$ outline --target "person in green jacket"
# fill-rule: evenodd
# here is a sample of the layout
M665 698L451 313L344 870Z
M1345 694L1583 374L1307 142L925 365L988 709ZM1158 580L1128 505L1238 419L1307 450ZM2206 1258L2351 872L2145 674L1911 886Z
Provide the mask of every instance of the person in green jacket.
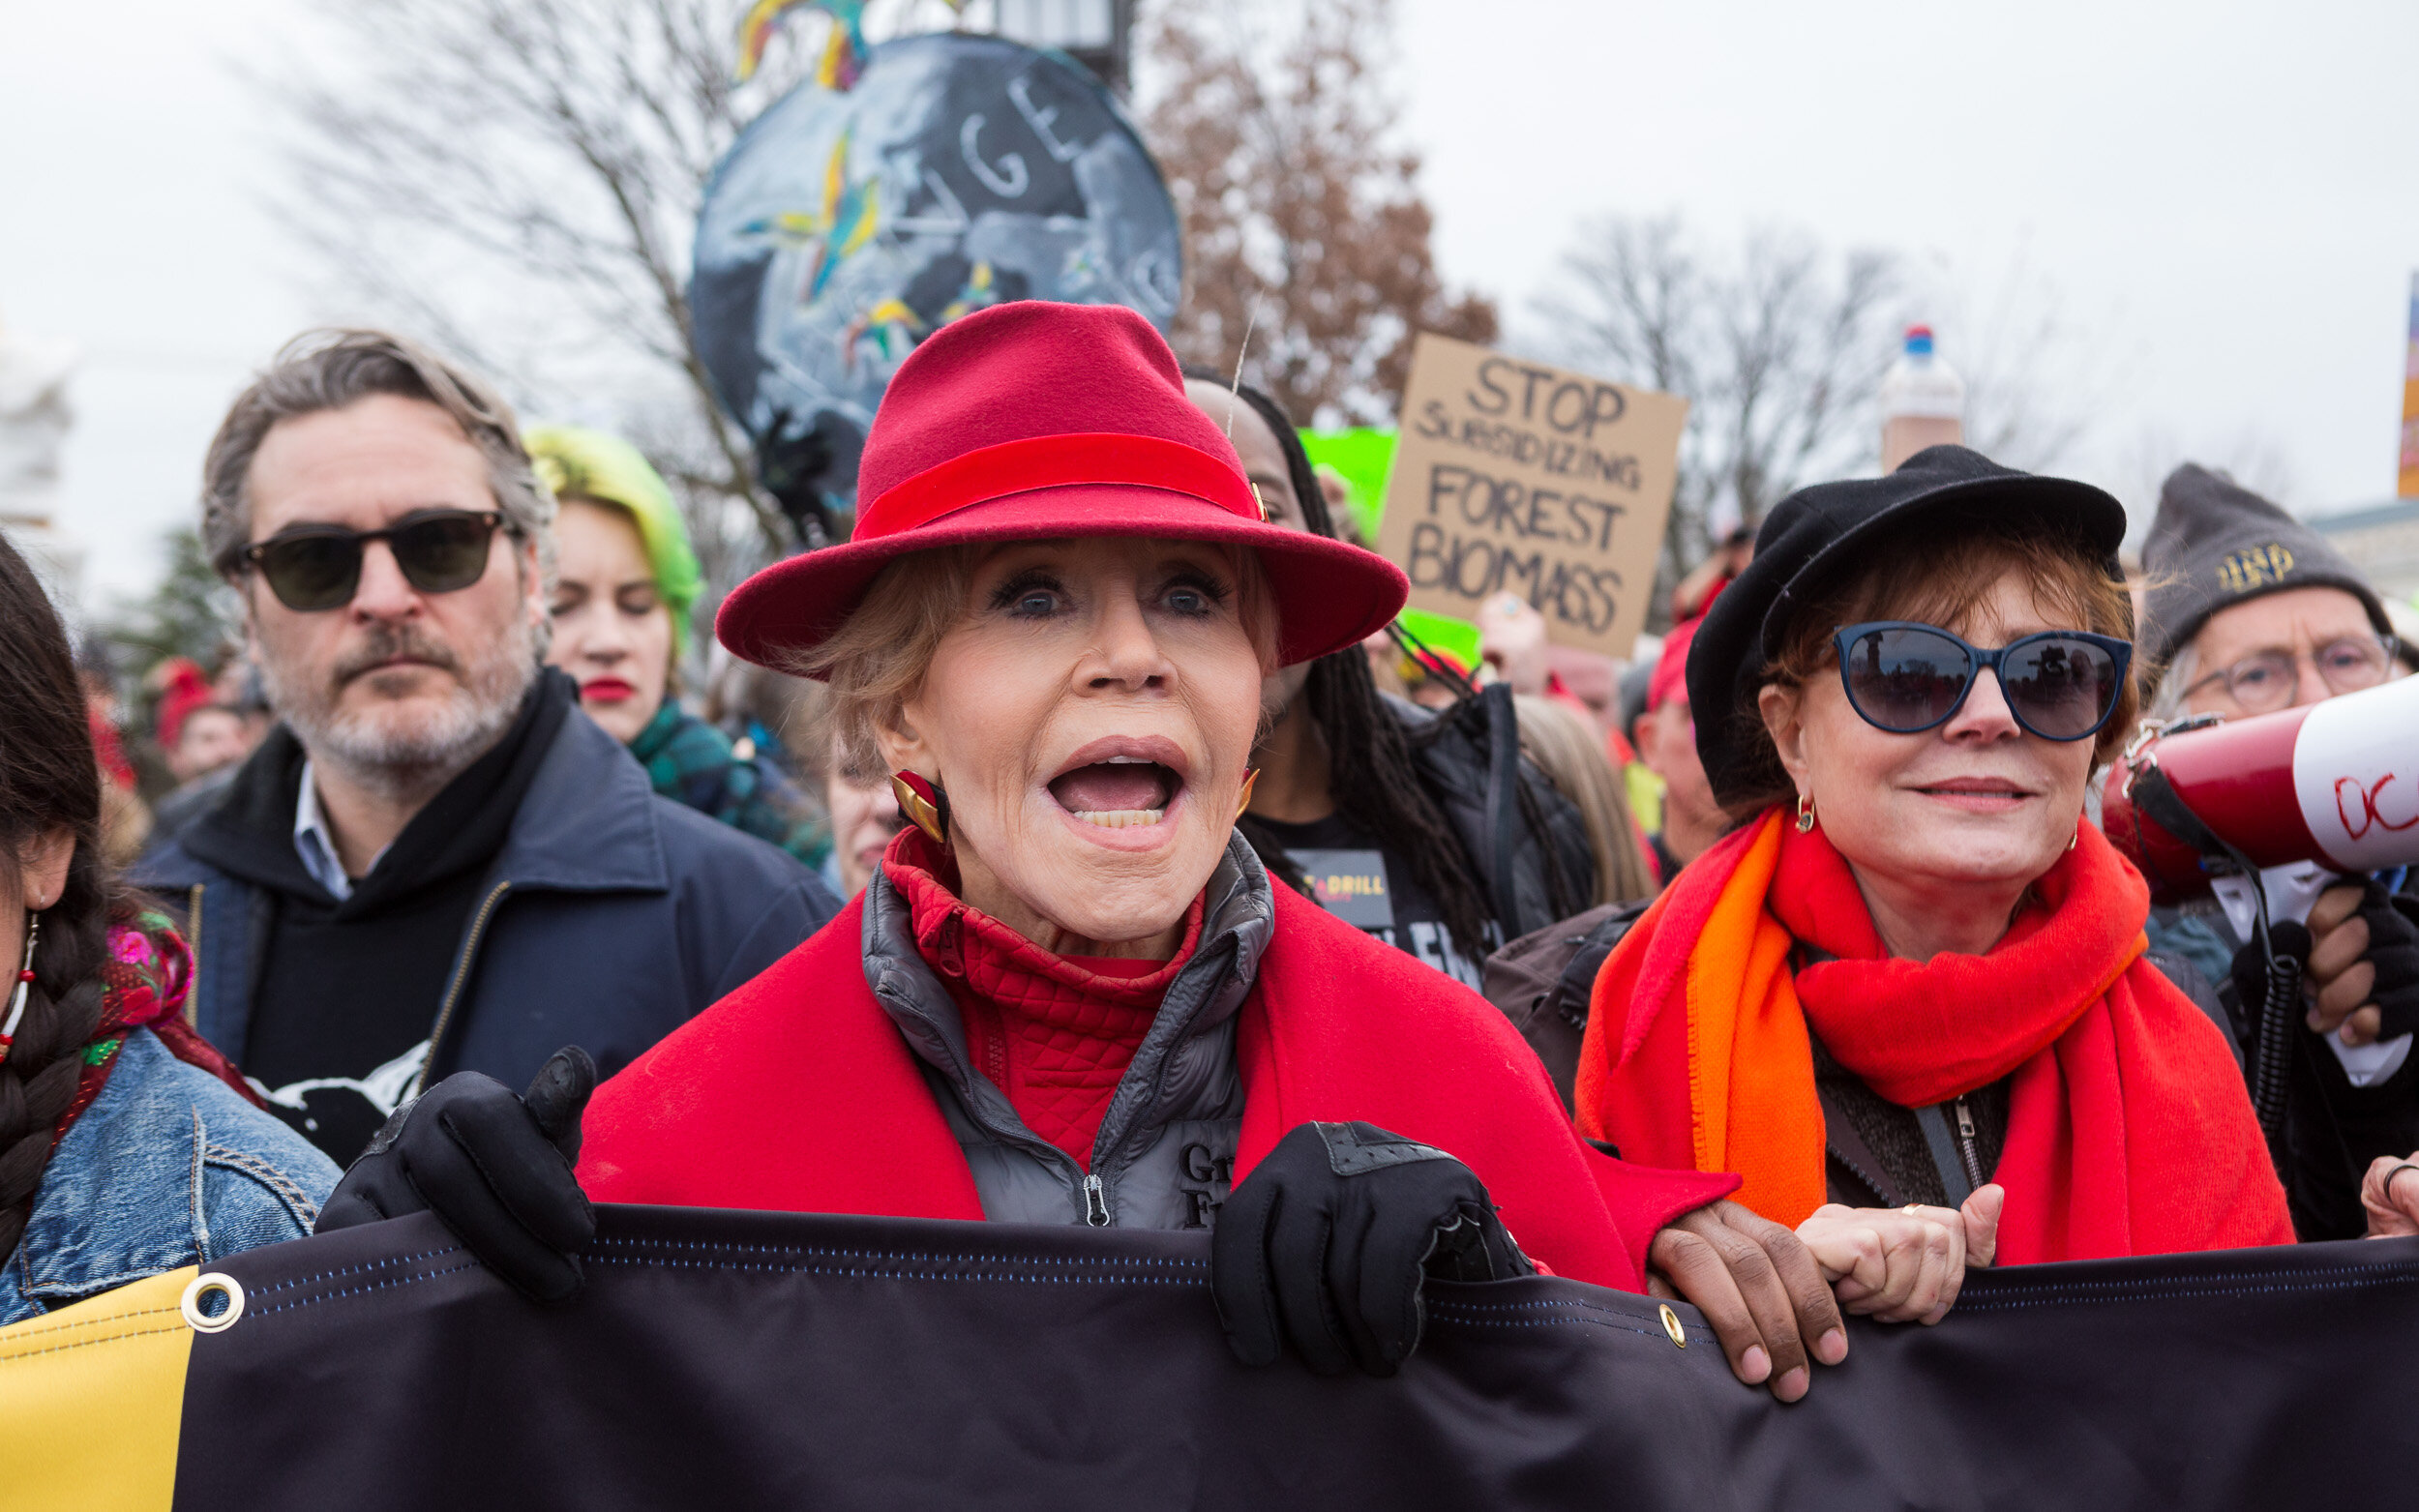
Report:
M723 732L683 709L676 696L677 670L687 643L690 612L703 588L703 577L675 502L660 475L634 447L616 437L576 426L539 426L523 438L538 471L557 498L558 571L552 603L552 637L547 660L578 682L582 707L599 726L624 742L646 769L655 791L821 866L829 846L827 827L807 800L755 752L739 752Z

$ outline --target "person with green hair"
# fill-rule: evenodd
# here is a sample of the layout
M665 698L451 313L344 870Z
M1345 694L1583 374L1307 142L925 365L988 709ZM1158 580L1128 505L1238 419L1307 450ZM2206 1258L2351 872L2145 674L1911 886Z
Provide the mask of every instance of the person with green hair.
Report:
M555 425L530 428L523 438L539 475L557 498L558 576L552 602L552 637L547 660L577 681L582 711L631 749L658 792L820 866L828 847L825 827L791 785L755 754L740 755L723 732L683 709L676 696L678 667L687 646L690 613L703 588L702 573L670 488L637 449L621 439L584 428Z

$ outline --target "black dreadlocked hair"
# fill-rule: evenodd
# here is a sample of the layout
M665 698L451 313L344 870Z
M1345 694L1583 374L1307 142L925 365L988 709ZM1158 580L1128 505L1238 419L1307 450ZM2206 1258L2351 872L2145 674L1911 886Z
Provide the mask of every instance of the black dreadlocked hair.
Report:
M23 908L17 861L62 824L74 832L74 849L63 893L42 913L24 1011L0 1071L0 1261L13 1255L25 1229L36 1190L50 1158L55 1127L78 1088L82 1047L92 1038L103 1015L107 929L115 897L100 846L100 774L75 662L58 614L22 556L0 537L0 906ZM15 989L19 957L11 955L0 987L0 1015Z
M1341 816L1407 864L1416 882L1434 900L1456 949L1475 964L1493 948L1485 933L1492 914L1467 848L1421 779L1403 722L1384 701L1374 683L1365 652L1358 643L1313 661L1299 697L1329 750L1329 786ZM1268 424L1285 457L1290 483L1312 533L1341 539L1300 437L1279 405L1266 393L1209 373L1192 375L1230 388ZM1299 874L1270 832L1246 814L1237 827L1273 873L1291 885L1300 886Z

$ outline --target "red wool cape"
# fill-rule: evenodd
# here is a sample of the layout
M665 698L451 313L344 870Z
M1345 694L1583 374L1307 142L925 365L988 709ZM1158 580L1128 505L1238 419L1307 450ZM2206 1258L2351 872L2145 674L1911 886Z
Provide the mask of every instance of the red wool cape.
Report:
M1578 1140L1539 1062L1500 1013L1474 993L1278 886L1273 934L1238 1024L1238 1058L1246 1100L1235 1175L1239 1181L1297 1124L1360 1119L1455 1154L1480 1177L1522 1249L1553 1273L1624 1290L1641 1290L1646 1246L1657 1229L1736 1187L1735 1176L1640 1168L1604 1157ZM984 1217L968 1165L898 1029L871 993L861 964L862 896L803 945L666 1039L598 1089L586 1112L580 1178L591 1198L608 1201L976 1220Z

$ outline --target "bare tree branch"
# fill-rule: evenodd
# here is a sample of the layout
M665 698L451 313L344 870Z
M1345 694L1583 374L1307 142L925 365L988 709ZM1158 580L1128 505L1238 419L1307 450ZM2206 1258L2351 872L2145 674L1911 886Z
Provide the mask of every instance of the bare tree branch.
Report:
M1198 367L1231 371L1247 328L1253 333L1245 372L1299 422L1389 424L1407 374L1413 337L1421 328L1485 342L1497 334L1494 306L1474 294L1448 295L1433 266L1428 210L1417 188L1419 159L1392 144L1399 112L1384 86L1381 45L1390 27L1391 0L1333 0L1304 9L1257 2L1209 9L1161 0L1144 17L1149 58L1145 133L1178 201L1186 250L1187 296L1173 341L1180 357Z
M1801 231L1752 229L1730 254L1708 255L1676 218L1646 219L1613 216L1588 224L1564 259L1561 277L1534 307L1558 335L1553 355L1616 379L1681 395L1692 401L1661 569L1667 583L1709 554L1725 517L1752 527L1775 503L1806 484L1868 468L1877 463L1878 390L1898 350L1897 332L1916 302L1905 263L1889 252L1858 249L1833 255ZM2059 407L2041 376L2041 364L2062 338L2053 292L2031 285L2018 259L1986 319L1967 319L1938 290L1926 290L1923 302L1961 334L1956 366L1967 382L1967 444L2016 466L2048 466L2081 435L2086 409Z
M254 82L288 120L289 184L276 207L344 295L499 373L519 402L649 434L695 529L735 574L785 548L788 527L756 487L748 439L723 414L691 340L686 270L698 207L711 168L748 120L801 74L809 48L778 44L755 81L732 85L734 7L726 0L358 0L321 12L334 60L254 74ZM754 522L758 540L738 557L724 549L732 508Z
M1559 282L1536 305L1560 335L1557 356L1619 380L1682 395L1692 400L1661 570L1671 581L1713 549L1717 519L1727 515L1751 527L1774 503L1804 483L1847 471L1870 460L1875 432L1872 400L1894 350L1897 265L1887 254L1859 252L1834 259L1802 233L1767 228L1750 232L1733 255L1717 260L1704 255L1678 219L1610 217L1588 225L1565 260Z

